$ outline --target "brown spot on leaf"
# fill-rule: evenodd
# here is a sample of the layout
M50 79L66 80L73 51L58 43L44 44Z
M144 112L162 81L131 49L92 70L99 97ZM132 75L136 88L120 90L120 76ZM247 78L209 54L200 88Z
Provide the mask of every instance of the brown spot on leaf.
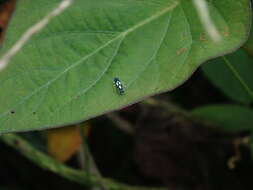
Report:
M227 27L226 26L223 32L224 37L230 36L229 35L229 28Z
M225 37L229 36L229 33L227 32L223 32L223 34Z
M201 41L207 41L206 34L205 33L201 33L199 39Z
M177 55L180 55L186 51L187 51L187 48L182 48L177 51Z

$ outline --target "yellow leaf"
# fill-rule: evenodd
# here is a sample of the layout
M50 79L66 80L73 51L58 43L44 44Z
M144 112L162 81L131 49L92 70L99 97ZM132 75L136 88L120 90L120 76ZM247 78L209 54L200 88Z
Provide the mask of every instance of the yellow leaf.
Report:
M82 143L80 134L78 129L75 125L71 127L66 127L55 129L50 130L47 132L48 150L49 154L57 160L63 162L69 160L72 156L78 152L81 144Z

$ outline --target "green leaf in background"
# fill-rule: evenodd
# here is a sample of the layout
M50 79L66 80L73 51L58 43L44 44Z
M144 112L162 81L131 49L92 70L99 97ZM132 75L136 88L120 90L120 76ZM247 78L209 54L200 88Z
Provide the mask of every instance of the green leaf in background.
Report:
M221 128L227 131L238 131L249 130L253 133L253 110L249 108L243 106L233 105L228 104L226 105L212 105L200 107L195 109L191 112L192 116L209 121ZM253 137L251 133L250 143L249 146L250 146L252 157L253 155Z
M229 105L213 105L201 107L194 109L191 114L196 117L206 120L218 125L220 127L226 130L230 131L251 130L253 131L253 110L249 108L242 106L235 105L231 105L227 104Z
M252 20L250 32L247 42L243 45L245 46L243 46L246 51L252 56L253 56L253 20ZM252 2L252 0L251 0L251 4Z
M252 91L253 87L253 60L242 48L234 53L229 55L225 56L225 59L221 57L210 61L205 64L201 67L203 71L210 81L222 91L226 95L230 98L236 101L244 103L249 103L253 101ZM234 68L235 73L231 70L231 66L233 70ZM247 88L251 91L250 93ZM238 74L238 76L235 75Z
M0 132L19 131L41 129L73 123L93 117L103 113L123 107L138 101L146 97L173 89L184 82L197 68L202 62L230 51L241 45L246 39L249 30L251 14L250 0L213 0L208 2L211 16L223 38L218 44L210 40L199 20L198 16L191 0L79 0L75 0L73 5L62 14L50 22L48 26L30 40L12 60L9 66L0 73ZM13 19L9 27L1 54L5 53L21 35L25 30L35 23L56 6L61 0L19 0ZM113 84L114 77L118 77L122 82L125 88L125 95L119 95Z

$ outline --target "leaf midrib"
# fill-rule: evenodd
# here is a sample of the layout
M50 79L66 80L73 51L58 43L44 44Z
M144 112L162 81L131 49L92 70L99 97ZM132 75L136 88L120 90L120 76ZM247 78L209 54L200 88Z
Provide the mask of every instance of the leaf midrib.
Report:
M52 79L47 82L46 83L35 90L29 95L24 98L24 99L17 103L16 107L23 104L26 100L30 99L31 97L35 95L41 90L49 86L63 75L73 68L74 68L97 53L101 50L108 46L112 43L121 38L125 38L128 34L145 25L162 16L170 11L179 5L180 1L181 0L178 0L174 2L169 6L162 10L157 12L151 16L144 20L138 23L125 31L121 32L121 33L102 45L92 52L82 58L81 59L70 66L66 68ZM0 113L0 118L1 118L10 113L10 110L13 108L9 108L9 109L1 114Z

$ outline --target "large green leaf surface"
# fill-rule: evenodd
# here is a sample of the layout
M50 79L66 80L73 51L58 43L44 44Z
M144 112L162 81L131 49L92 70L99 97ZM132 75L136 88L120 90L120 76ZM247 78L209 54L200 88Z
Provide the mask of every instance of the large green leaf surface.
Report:
M32 130L65 125L87 119L109 111L117 109L138 101L148 96L174 89L185 81L197 68L202 62L235 49L245 41L248 33L250 22L250 11L249 0L209 0L209 8L212 19L219 30L223 38L218 44L210 40L199 20L197 13L191 0L76 0L73 5L62 14L51 21L47 27L33 37L11 61L10 65L0 73L0 132ZM25 30L38 21L58 4L60 0L19 0L2 49L1 55L9 49ZM113 84L113 77L118 77L125 86L125 95L119 95Z

